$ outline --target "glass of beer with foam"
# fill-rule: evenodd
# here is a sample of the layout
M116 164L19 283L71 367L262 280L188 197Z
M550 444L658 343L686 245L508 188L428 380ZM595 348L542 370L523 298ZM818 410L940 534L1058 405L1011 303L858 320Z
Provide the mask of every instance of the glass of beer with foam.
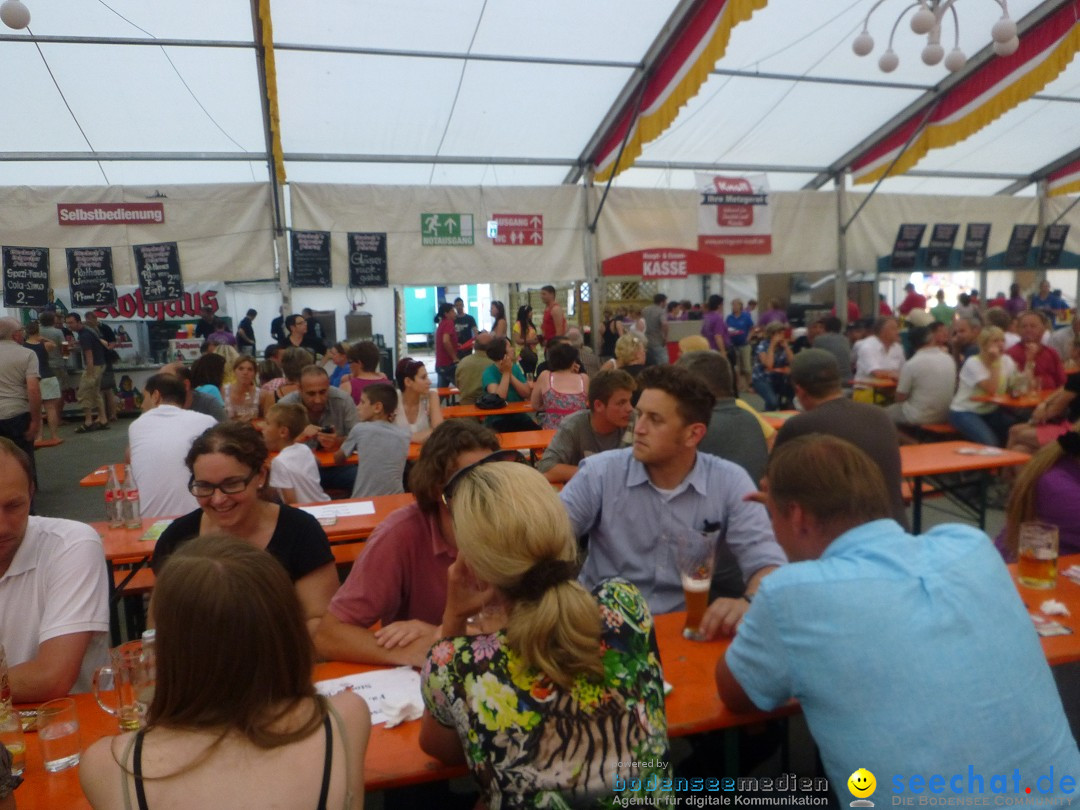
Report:
M686 605L686 619L683 631L684 638L700 641L704 639L699 627L709 603L709 593L714 568L715 542L712 537L691 531L675 535L676 557Z
M1048 589L1055 587L1056 582L1059 546L1059 531L1056 525L1033 521L1021 523L1019 530L1017 574L1021 584L1031 588Z

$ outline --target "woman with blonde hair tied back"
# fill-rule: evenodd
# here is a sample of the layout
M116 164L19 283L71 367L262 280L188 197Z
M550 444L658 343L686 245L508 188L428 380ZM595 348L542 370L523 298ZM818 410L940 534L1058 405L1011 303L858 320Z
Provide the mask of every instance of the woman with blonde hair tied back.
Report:
M523 464L489 462L506 460L503 451L458 471L443 490L452 518L459 555L448 571L448 594L440 635L420 675L426 709L419 738L422 749L445 762L468 765L480 784L486 808L593 806L613 797L660 796L664 771L649 768L669 761L662 675L650 611L642 594L624 579L605 580L590 594L577 581L577 546L564 506L539 472ZM468 635L469 616L491 616L495 626L482 627L479 635Z

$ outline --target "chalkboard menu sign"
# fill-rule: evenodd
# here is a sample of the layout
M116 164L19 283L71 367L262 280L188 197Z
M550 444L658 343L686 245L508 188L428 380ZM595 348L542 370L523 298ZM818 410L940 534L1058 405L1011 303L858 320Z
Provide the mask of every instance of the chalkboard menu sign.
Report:
M151 244L133 245L136 272L143 300L148 302L171 301L182 298L184 293L179 260L177 242Z
M2 260L4 283L3 299L5 307L45 307L48 303L49 269L49 249L42 247L23 247L7 246L2 248Z
M94 309L113 305L118 301L113 276L112 249L107 247L66 248L69 282L72 308L78 309L85 308Z
M913 269L916 265L919 245L926 228L926 224L901 224L894 245L890 265L892 269Z
M1005 252L1004 265L1009 268L1018 268L1027 266L1028 255L1037 229L1037 225L1015 225L1013 229Z
M331 287L330 231L295 231L291 232L291 282L293 287Z
M349 262L349 285L356 287L388 287L387 237L386 233L362 233L354 232L347 235Z
M1055 224L1047 226L1041 247L1039 259L1040 266L1047 267L1057 266L1060 262L1070 225Z
M932 229L930 238L926 252L926 263L929 268L934 269L947 267L950 261L953 245L959 230L959 224L935 224Z
M962 253L961 266L966 269L982 269L986 259L991 228L991 223L971 223L967 225Z

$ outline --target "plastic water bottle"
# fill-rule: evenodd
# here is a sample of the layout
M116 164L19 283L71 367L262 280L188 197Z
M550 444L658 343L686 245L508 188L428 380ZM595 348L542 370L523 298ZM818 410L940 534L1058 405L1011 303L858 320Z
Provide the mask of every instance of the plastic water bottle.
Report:
M124 525L122 505L124 496L124 492L116 473L115 466L109 465L109 475L104 496L105 502L106 519L110 528L118 528Z
M139 492L129 464L125 465L125 477L122 494L122 513L124 525L130 529L142 528Z

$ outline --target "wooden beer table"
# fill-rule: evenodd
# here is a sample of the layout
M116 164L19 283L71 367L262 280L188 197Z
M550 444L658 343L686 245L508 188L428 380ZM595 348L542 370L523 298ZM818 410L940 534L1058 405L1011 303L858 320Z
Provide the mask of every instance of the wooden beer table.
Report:
M1018 397L1014 397L1008 394L988 395L977 395L970 397L973 401L993 403L1005 408L1023 410L1033 409L1054 394L1056 389L1041 389Z
M509 402L505 407L497 409L481 409L473 405L455 405L442 408L443 418L482 418L490 416L497 416L528 413L535 412L530 402Z
M760 413L761 418L774 429L778 430L783 427L787 420L799 414L799 410L784 410L780 411L769 411Z
M948 441L935 443L900 446L901 471L902 477L912 479L912 533L921 534L921 516L924 478L932 479L938 476L971 471L981 472L977 484L977 499L973 502L961 499L961 503L970 510L977 519L979 528L985 528L986 495L987 478L989 471L1006 467L1023 465L1031 458L1028 454L1000 449L965 441ZM932 484L935 491L951 493L956 497L959 486L933 479Z

